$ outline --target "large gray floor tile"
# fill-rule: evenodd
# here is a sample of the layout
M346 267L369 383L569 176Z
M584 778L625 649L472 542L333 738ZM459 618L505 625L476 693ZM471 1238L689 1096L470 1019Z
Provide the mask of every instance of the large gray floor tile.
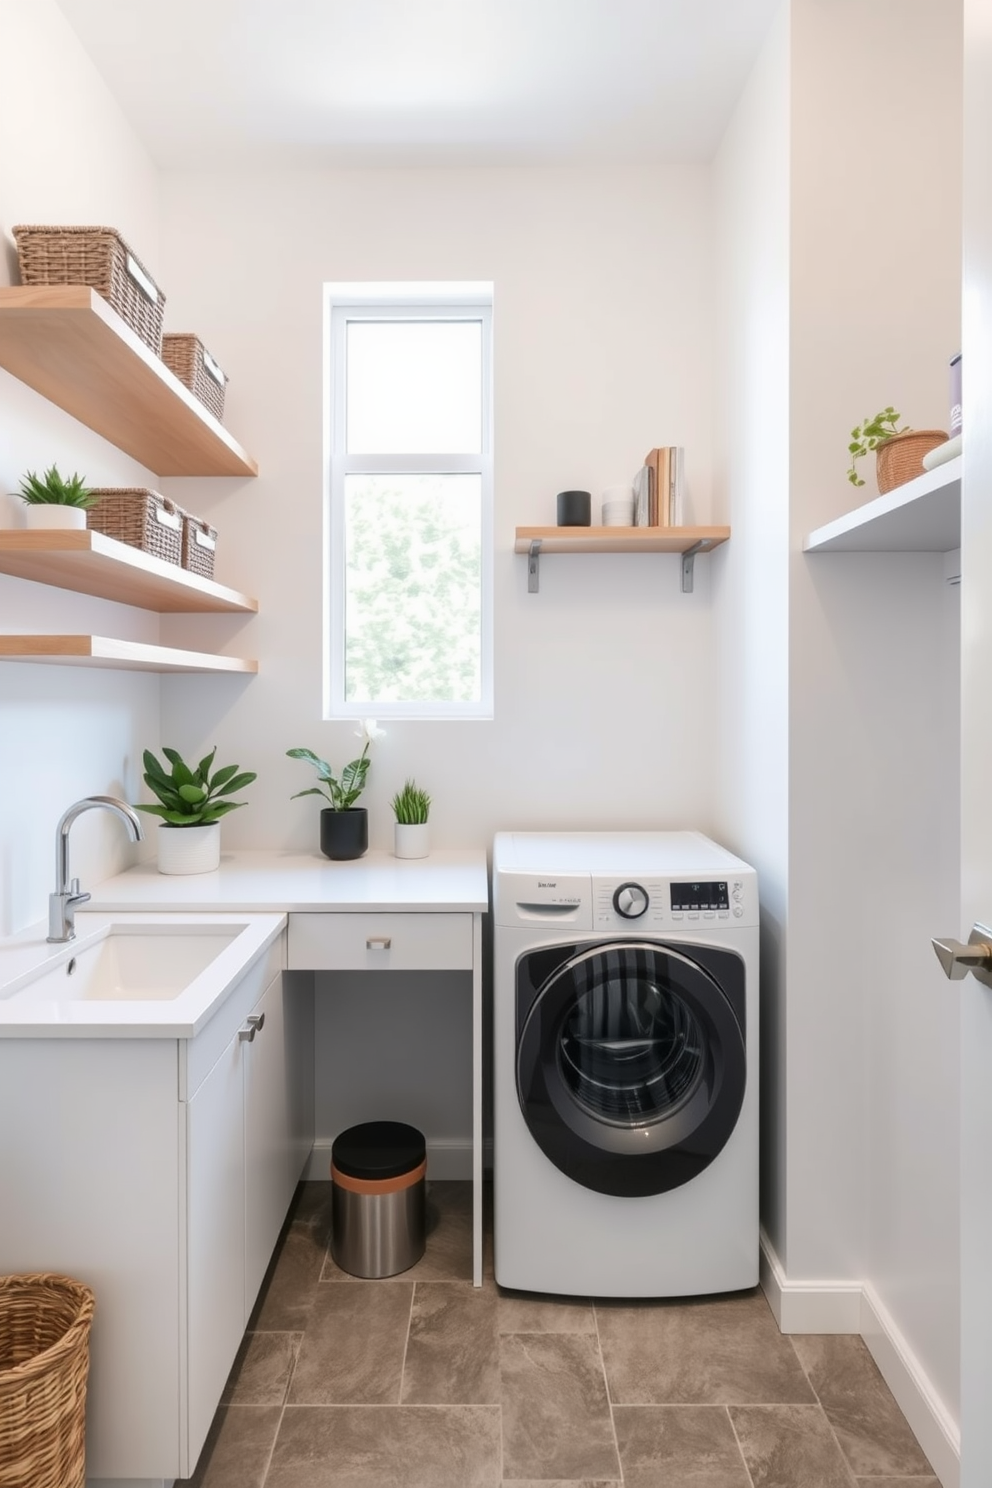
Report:
M791 1340L854 1474L865 1475L930 1475L931 1468L862 1339L853 1335L796 1335Z
M723 1488L752 1488L726 1407L716 1406L615 1406L613 1415L625 1488Z
M221 1399L221 1404L258 1405L280 1405L284 1402L289 1381L303 1335L299 1333L249 1332L245 1336Z
M634 1304L596 1302L596 1315L611 1401L615 1404L815 1403L815 1397L790 1343L780 1333L762 1293L758 1292L732 1296Z
M729 1412L754 1488L854 1488L854 1478L841 1452L821 1406L774 1405L761 1407L731 1406Z
M387 1286L373 1280L350 1286L321 1286L311 1312L287 1398L291 1404L335 1405L340 1404L386 1405L398 1403L413 1291L413 1284Z
M472 1184L466 1180L428 1183L426 1201L426 1243L424 1255L414 1266L392 1278L382 1278L383 1281L472 1281ZM337 1265L328 1247L320 1278L326 1282L343 1282L355 1279Z
M498 1488L500 1477L499 1409L492 1407L288 1407L284 1415L264 1488Z
M497 1300L493 1289L477 1289L464 1283L438 1282L418 1282L415 1287L400 1399L406 1404L500 1404L497 1316Z
M221 1408L216 1415L193 1477L177 1483L176 1488L188 1483L188 1488L262 1488L282 1414L281 1406L232 1406Z
M620 1478L620 1474L599 1348L594 1334L501 1334L500 1355L504 1473L510 1479L553 1479Z
M585 1299L575 1299L509 1291L498 1288L498 1323L500 1332L515 1333L538 1332L555 1332L596 1333L596 1320L591 1302Z

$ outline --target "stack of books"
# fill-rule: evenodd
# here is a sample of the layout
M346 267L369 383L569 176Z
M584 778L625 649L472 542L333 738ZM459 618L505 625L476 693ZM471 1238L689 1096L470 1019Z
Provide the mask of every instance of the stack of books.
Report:
M636 526L681 526L684 522L684 449L680 447L657 447L650 451L634 482L635 503L634 520Z

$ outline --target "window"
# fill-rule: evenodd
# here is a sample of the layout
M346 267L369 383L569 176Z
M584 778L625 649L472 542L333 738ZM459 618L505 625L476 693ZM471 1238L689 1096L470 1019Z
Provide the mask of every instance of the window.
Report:
M325 315L327 354L327 551L325 565L325 717L492 718L492 556L491 285L327 285Z

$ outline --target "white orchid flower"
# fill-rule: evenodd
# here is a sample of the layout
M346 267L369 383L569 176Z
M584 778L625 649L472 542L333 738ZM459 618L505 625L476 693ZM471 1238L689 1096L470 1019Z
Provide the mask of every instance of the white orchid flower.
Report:
M361 719L359 725L354 731L355 735L363 741L363 746L367 747L380 738L385 736L386 731L378 726L376 720L372 718Z

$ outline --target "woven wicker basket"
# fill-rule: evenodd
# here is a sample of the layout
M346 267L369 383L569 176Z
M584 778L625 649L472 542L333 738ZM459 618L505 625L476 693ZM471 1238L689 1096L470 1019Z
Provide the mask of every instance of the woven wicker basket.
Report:
M183 568L204 578L213 578L217 531L204 520L184 511L183 516L182 547L182 564Z
M182 556L183 509L159 493L145 488L92 488L98 499L87 511L87 527L170 563L180 564Z
M199 339L193 334L170 333L163 335L161 358L174 374L219 421L223 418L227 376Z
M924 473L923 456L947 440L947 433L939 430L912 430L893 436L879 444L876 449L876 476L879 493L884 494L898 486Z
M106 227L22 226L12 228L17 245L21 280L24 285L86 285L98 291L130 327L156 354L160 354L165 297L153 279L115 229Z
M89 1286L54 1273L0 1277L0 1485L4 1488L85 1488L85 1403L89 1356L89 1338L95 1299Z

